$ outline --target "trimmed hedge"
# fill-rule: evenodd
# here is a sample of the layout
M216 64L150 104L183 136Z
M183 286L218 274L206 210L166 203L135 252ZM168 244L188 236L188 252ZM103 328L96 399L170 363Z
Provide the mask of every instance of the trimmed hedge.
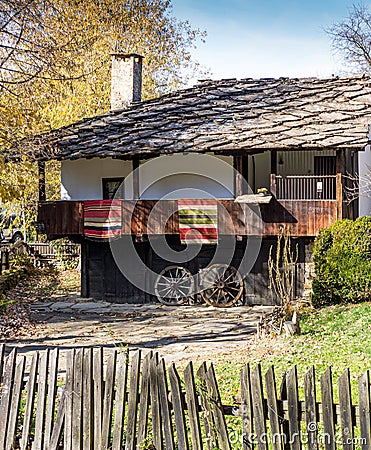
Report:
M360 217L353 221L348 219L337 221L330 227L321 230L314 243L313 256L316 275L312 288L312 302L315 307L333 304L346 303L356 303L371 300L371 217Z

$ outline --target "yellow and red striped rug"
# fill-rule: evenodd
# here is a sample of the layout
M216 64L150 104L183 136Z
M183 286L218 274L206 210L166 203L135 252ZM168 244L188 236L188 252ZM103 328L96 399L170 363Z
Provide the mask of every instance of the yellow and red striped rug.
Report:
M178 201L179 226L180 238L182 244L198 243L205 244L217 244L218 240L217 207L217 201L213 199L183 199Z

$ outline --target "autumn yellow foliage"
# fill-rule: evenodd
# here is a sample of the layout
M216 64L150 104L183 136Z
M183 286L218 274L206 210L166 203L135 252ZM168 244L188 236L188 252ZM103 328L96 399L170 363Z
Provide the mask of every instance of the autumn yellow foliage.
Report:
M143 55L143 96L145 100L184 86L190 76L201 70L198 64L192 61L190 52L197 42L204 39L204 32L192 28L189 22L174 18L171 0L0 0L0 146L3 150L0 168L0 202L16 201L26 205L35 204L37 197L37 179L36 168L24 159L6 165L7 151L14 141L72 123L82 118L105 112L109 109L109 99L111 52L135 52ZM49 199L58 195L58 164L52 164L47 174Z

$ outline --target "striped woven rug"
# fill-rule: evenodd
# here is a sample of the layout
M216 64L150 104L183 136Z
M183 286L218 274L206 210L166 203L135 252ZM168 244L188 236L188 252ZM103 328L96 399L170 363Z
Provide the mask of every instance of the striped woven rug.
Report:
M88 200L84 202L84 235L89 238L101 240L107 240L118 236L121 234L122 222L122 209L121 200Z
M218 240L217 211L217 201L213 199L183 199L178 201L179 227L181 243L186 244L192 243L213 244L217 244Z

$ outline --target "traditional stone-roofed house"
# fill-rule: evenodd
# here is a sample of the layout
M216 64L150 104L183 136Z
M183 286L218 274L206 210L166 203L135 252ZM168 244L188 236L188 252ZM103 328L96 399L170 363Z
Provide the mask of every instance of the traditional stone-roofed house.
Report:
M20 142L18 146L38 160L41 174L39 220L50 239L67 236L83 244L82 295L120 302L143 302L153 300L153 295L144 293L121 273L117 266L108 243L90 239L84 229L84 210L86 201L109 199L115 194L121 201L120 236L133 240L140 257L150 269L158 273L171 263L166 258L155 255L148 239L165 235L173 248L181 249L178 200L195 198L194 190L207 191L205 196L217 199L218 213L217 230L218 236L234 236L237 243L232 262L237 267L249 240L261 237L259 256L244 281L242 300L248 304L255 303L270 304L276 300L270 295L267 263L269 248L275 241L283 225L289 226L299 248L296 295L301 296L303 288L303 266L311 242L320 229L341 218L352 218L370 213L371 205L367 198L347 204L344 196L345 174L361 174L371 162L368 137L371 120L371 79L365 76L297 79L250 79L206 80L193 87L147 101L140 102L141 57L137 55L114 55L113 62L112 110L105 114L85 119L66 127ZM45 189L42 180L44 162L53 159L61 160L61 202L45 202ZM204 245L197 257L182 264L195 274L206 265L210 258L210 246ZM213 155L220 164L211 165L202 158L196 159L199 154ZM156 207L156 220L149 223L150 212ZM260 188L268 194L259 198L253 195ZM125 179L125 188L116 194L117 187ZM222 209L230 217L227 221L223 215Z

